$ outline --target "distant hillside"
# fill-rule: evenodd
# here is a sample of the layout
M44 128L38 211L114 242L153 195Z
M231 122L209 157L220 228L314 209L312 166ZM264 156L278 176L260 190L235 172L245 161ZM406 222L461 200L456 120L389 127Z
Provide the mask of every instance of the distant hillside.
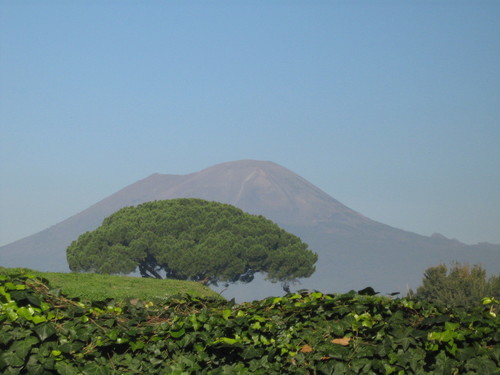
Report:
M263 161L244 160L216 165L195 173L184 175L171 175L155 174L128 186L79 213L43 231L0 248L0 265L11 267L25 267L48 271L68 272L65 255L66 247L83 232L97 228L104 218L124 206L136 205L147 201L187 197L199 198L232 204L250 213L263 215L300 237L319 255L316 273L295 288L316 289L327 292L360 289L369 285L382 292L400 291L406 293L408 287L415 288L421 282L423 271L428 267L443 262L448 263L456 261L482 264L489 272L498 272L500 268L500 245L480 244L471 246L439 236L424 236L394 228L372 220L350 209L298 175L275 163ZM249 285L231 287L223 293L225 297L236 297L240 299L258 299L282 293L279 285L273 285L261 279L257 279Z

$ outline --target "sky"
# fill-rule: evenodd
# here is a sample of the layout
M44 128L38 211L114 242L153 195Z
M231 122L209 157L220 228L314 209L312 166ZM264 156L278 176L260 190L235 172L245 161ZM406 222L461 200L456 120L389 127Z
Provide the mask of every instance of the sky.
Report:
M292 170L347 206L375 220L426 236L436 232L467 243L488 242L500 244L500 1L258 1L121 1L0 0L0 246L50 227L136 181L154 173L189 174L219 163L244 159L270 160Z

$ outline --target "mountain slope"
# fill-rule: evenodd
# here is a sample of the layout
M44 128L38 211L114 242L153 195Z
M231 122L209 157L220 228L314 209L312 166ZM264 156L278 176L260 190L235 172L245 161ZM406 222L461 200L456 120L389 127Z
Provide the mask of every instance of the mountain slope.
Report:
M408 286L413 288L420 283L424 269L441 262L461 261L483 264L491 273L500 270L500 245L483 244L470 246L438 236L428 237L401 230L373 221L350 209L293 172L272 162L244 160L216 165L195 173L184 175L171 175L155 174L128 186L79 213L43 231L0 248L0 265L10 267L19 266L48 271L68 271L65 254L66 247L82 233L97 228L104 218L124 206L136 205L147 201L185 197L199 198L233 204L250 213L264 215L303 239L319 256L316 273L297 287L330 291L342 291L361 288L370 285L384 292L400 291L405 292ZM262 298L268 295L281 293L280 285L272 285L261 278L248 285L231 287L223 293L227 296L242 299Z

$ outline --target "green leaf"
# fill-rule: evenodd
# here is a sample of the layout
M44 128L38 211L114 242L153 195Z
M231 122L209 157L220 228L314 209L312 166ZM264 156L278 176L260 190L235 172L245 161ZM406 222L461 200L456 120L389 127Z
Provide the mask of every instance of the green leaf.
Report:
M9 367L7 368L6 368L2 374L3 375L16 375L21 374L21 368Z
M448 331L455 331L460 326L459 323L454 323L447 321L449 322L445 322L445 330Z
M32 317L32 321L36 324L39 324L44 322L48 319L44 316L38 315L36 315Z
M39 363L37 355L31 355L26 366L26 369L29 375L43 375L47 373L41 363Z
M334 374L348 374L349 372L349 370L345 363L341 362L336 362L334 368Z
M65 361L60 361L55 363L55 368L60 375L77 375L79 371L73 366Z
M198 331L200 329L201 325L201 324L198 320L196 315L194 314L193 313L190 317L190 320L193 327L194 331Z
M415 340L411 337L403 337L399 339L396 342L400 344L405 351L408 350L408 349L411 344L415 342Z
M138 342L130 342L130 345L133 351L135 352L135 351L143 349L145 346L144 342L140 341L136 341Z
M4 284L6 290L15 290L17 289L16 284L13 283L9 281Z
M18 356L24 360L27 357L33 346L34 345L40 341L37 338L33 336L29 336L23 340L17 341L12 345L10 350L14 351Z
M498 369L497 365L492 361L486 358L482 357L483 358L475 358L468 362L466 366L467 370L475 370L480 374L494 374Z
M248 360L254 358L261 358L265 350L260 348L258 349L253 346L248 346L243 350L242 354L241 354L243 359Z
M171 337L175 338L179 338L183 336L185 333L185 329L183 328L179 329L181 330L174 331L170 331L170 333Z
M110 369L106 366L100 365L93 362L86 364L82 370L84 375L107 375L111 374L111 373Z
M226 320L232 315L232 311L229 309L225 309L222 314L224 319Z
M357 374L361 373L361 370L366 367L370 367L371 360L367 358L360 358L362 359L354 360L352 361L350 365L351 370L355 372Z
M32 294L28 294L27 299L28 302L32 305L36 307L40 307L41 305L41 301L39 297Z
M10 292L11 298L19 302L23 302L28 303L34 306L39 307L41 303L40 298L26 291L17 289L18 290L12 291ZM20 285L21 286L25 287L23 286L25 285Z
M111 331L107 333L107 335L112 341L116 341L118 339L119 331L115 329L111 330Z
M0 355L0 368L4 368L8 366L16 367L20 367L25 363L24 358L21 358L16 352L12 351L8 351L3 353Z
M41 341L44 341L56 333L56 331L52 323L46 323L42 325L41 325L34 329L35 333L37 334Z
M83 347L84 345L85 344L79 341L75 341L77 342L68 342L63 344L59 346L58 347L59 350L64 353L74 353L80 351Z
M347 328L351 325L344 321L340 320L342 321L334 322L330 325L330 327L333 333L336 337L343 337Z
M236 343L240 341L238 340L226 337L219 337L221 338L217 338L214 343L222 343L230 345L236 344Z

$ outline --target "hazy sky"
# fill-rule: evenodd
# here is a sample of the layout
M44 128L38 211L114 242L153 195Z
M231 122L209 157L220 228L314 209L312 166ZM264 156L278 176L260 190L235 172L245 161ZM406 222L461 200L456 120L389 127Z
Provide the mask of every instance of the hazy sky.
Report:
M153 173L180 174L195 172L221 162L244 159L271 160L299 174L347 206L371 218L393 226L426 235L436 232L469 243L484 241L500 244L500 1L126 1L0 1L0 246L52 226L132 183Z

